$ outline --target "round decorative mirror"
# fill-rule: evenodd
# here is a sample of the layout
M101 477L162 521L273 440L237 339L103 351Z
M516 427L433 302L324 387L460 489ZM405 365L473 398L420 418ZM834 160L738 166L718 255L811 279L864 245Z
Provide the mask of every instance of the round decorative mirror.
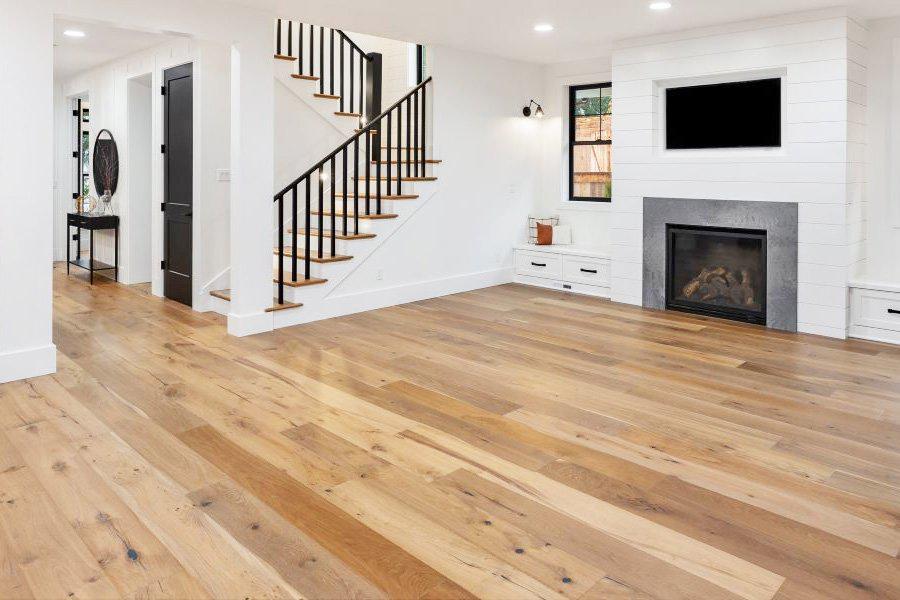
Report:
M93 167L94 185L99 195L114 195L117 189L119 174L119 157L116 142L110 131L104 128L97 135L94 146L93 159Z

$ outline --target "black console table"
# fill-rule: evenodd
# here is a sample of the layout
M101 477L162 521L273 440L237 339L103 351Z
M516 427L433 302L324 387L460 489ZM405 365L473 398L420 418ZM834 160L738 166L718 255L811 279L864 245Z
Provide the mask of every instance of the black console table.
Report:
M72 264L90 271L90 283L93 284L94 272L114 270L115 274L115 280L118 281L118 259L119 217L115 215L93 215L86 213L67 213L67 275ZM115 264L111 265L98 261L94 259L94 246L93 231L98 230L111 230L115 230L115 244L114 248ZM81 229L90 231L89 259L81 259ZM70 231L73 226L78 230L75 238L77 243L75 260L71 260L71 244Z

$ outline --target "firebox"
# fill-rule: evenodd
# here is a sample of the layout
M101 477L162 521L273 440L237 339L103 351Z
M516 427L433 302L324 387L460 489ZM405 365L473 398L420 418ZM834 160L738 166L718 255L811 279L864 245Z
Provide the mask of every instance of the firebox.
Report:
M740 229L667 224L666 267L666 307L670 309L766 325L767 262L766 257L767 235L765 230Z

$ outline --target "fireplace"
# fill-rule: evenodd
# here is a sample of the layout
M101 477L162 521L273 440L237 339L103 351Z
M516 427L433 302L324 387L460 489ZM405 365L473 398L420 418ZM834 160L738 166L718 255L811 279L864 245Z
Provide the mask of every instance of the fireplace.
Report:
M666 287L665 294L666 308L676 310L725 318L749 323L766 324L767 273L767 232L762 230L666 224Z

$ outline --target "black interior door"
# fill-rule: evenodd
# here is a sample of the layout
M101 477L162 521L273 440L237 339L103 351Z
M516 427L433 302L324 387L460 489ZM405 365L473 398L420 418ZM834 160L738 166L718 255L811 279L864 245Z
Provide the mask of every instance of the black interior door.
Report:
M190 306L192 302L192 227L193 205L193 120L192 64L187 64L164 71L164 243L164 296Z

